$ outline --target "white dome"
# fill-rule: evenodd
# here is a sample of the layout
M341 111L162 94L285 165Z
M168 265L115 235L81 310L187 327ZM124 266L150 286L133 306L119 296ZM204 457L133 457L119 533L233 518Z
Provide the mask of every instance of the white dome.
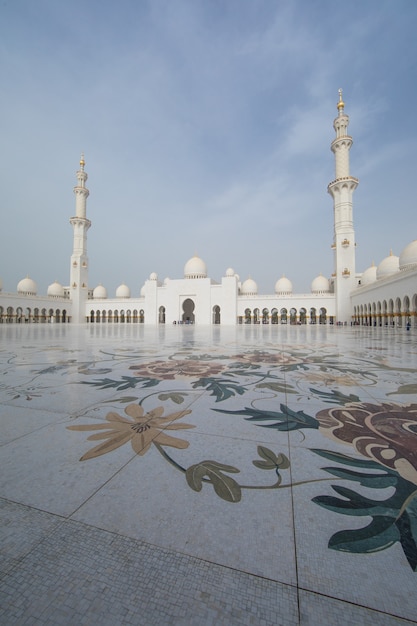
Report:
M164 285L168 285L170 281L170 278L168 277L166 277L163 282Z
M389 256L381 261L377 268L377 280L393 274L399 271L399 257L392 254L392 250Z
M131 297L131 293L130 289L126 284L122 283L116 290L116 298L129 298Z
M249 278L245 280L241 286L240 293L243 295L256 295L258 291L258 288L256 283L253 279Z
M47 291L47 295L50 297L63 297L64 295L64 288L59 282L55 281L50 286L49 284Z
M293 290L293 287L291 281L283 275L276 283L275 286L275 293L278 294L291 294Z
M157 273L153 272L150 275L149 280L156 281L158 280L158 276Z
M17 292L22 294L31 295L36 295L37 293L37 286L35 282L27 276L27 277L23 279L18 283L17 288Z
M107 297L107 291L105 287L100 284L93 290L93 298L96 299L106 299Z
M226 277L231 277L235 276L235 273L233 268L228 268L225 273Z
M145 290L146 292L145 285L143 285L140 290L140 297L144 297L145 295Z
M323 293L327 293L330 291L329 284L329 280L321 274L318 276L312 281L311 286L311 292L316 294Z
M361 277L361 285L368 285L376 281L377 279L377 268L373 262L372 266L371 266L364 271Z
M406 269L415 265L417 265L417 240L414 240L407 245L401 253L399 259L399 266L401 270Z
M197 255L188 260L184 267L184 277L189 279L198 278L207 278L207 270L205 262L200 258Z

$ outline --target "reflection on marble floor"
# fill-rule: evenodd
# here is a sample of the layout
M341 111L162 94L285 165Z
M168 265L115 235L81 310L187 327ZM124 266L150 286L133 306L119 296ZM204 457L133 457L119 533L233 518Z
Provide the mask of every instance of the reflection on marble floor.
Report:
M416 619L417 526L417 336L404 329L257 326L230 328L107 326L11 327L0 329L2 474L0 481L0 497L256 575L411 620Z

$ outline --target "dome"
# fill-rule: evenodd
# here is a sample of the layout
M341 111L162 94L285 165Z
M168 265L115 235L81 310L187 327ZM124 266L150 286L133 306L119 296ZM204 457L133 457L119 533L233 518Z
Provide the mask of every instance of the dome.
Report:
M50 286L49 284L47 291L47 295L50 297L64 297L64 288L59 282L55 281Z
M311 286L311 292L316 294L323 293L327 293L330 291L329 284L329 280L321 274L318 276L312 281Z
M283 275L276 283L275 286L275 293L278 294L291 294L293 289L293 287L291 281Z
M27 277L23 279L18 283L17 288L17 292L21 294L30 295L36 295L37 293L37 286L35 282L27 276Z
M368 285L376 281L377 279L377 268L373 262L371 266L364 271L361 277L361 285Z
M256 295L258 291L258 288L256 283L253 279L249 278L245 280L241 286L240 293L243 295Z
M228 268L225 273L226 277L233 277L235 274L234 269L232 268Z
M93 290L93 298L96 299L106 299L107 297L107 291L105 287L100 284Z
M376 275L378 280L379 279L386 277L395 273L399 271L399 257L392 254L392 250L389 256L382 260L378 266Z
M116 289L116 298L130 298L131 296L131 292L129 287L123 283Z
M184 267L184 277L189 279L198 278L207 278L207 270L206 265L202 259L195 255L195 256L188 260Z
M170 278L168 277L166 277L163 282L164 285L168 285L170 281Z
M1 278L0 279L0 292L2 290L3 286L3 282Z
M140 297L144 297L145 295L146 290L145 285L143 285L140 290Z
M149 280L156 281L158 280L158 276L157 273L153 272L150 275Z
M400 255L399 260L399 266L400 270L407 269L416 265L417 265L417 240L414 240L406 246Z

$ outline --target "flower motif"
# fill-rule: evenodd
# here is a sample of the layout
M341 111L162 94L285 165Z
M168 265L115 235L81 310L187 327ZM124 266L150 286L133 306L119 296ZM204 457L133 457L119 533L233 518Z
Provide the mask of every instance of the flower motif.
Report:
M147 364L130 366L129 369L134 370L135 376L142 377L147 377L159 380L169 380L180 379L185 377L198 378L205 376L215 375L221 372L225 369L224 365L217 363L188 359L190 360L174 360L164 361L155 361Z
M332 387L336 385L347 386L358 386L358 380L351 376L345 374L331 373L327 371L325 372L317 372L309 371L302 374L302 380L305 380L313 384L318 384L323 383L327 387Z
M132 420L113 412L108 413L106 417L107 423L69 426L68 430L84 431L100 430L104 431L89 436L88 440L94 441L105 439L106 441L94 447L81 457L81 461L91 459L107 453L121 446L130 441L133 449L138 455L144 455L149 449L152 443L164 446L169 446L183 450L189 446L189 442L169 435L164 431L193 428L193 425L173 422L192 412L188 410L184 410L162 417L164 410L162 406L145 413L140 405L132 403L125 408L125 412Z
M391 403L384 403L380 405L375 405L368 403L352 403L344 406L323 410L318 413L316 417L320 424L319 428L322 433L333 440L353 446L359 453L387 467L396 471L405 479L417 485L417 404L403 405Z
M236 361L242 361L253 365L264 364L270 364L278 366L294 365L303 362L301 359L285 353L271 353L264 351L259 351L255 351L236 355L230 358Z

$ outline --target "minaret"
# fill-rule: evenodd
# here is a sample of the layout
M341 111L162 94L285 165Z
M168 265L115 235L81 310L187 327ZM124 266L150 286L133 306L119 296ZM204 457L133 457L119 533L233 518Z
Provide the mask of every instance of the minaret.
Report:
M88 269L87 246L87 232L92 223L86 217L86 202L90 191L85 186L88 176L84 169L85 164L84 155L81 155L80 164L80 169L76 174L79 183L74 187L74 192L76 200L75 207L76 207L75 216L70 218L70 222L73 227L73 252L71 258L70 281L70 289L72 304L72 314L71 321L74 323L83 323L86 319L86 304L88 297Z
M334 216L334 239L332 247L334 251L334 279L336 302L336 322L350 323L352 315L350 293L356 287L355 268L355 236L353 224L352 205L352 197L359 181L350 175L349 158L349 152L353 142L351 137L347 133L349 117L344 111L344 103L342 97L342 90L339 89L338 115L335 119L333 125L336 133L336 137L331 144L331 149L335 156L335 180L328 185L328 191L333 198Z

